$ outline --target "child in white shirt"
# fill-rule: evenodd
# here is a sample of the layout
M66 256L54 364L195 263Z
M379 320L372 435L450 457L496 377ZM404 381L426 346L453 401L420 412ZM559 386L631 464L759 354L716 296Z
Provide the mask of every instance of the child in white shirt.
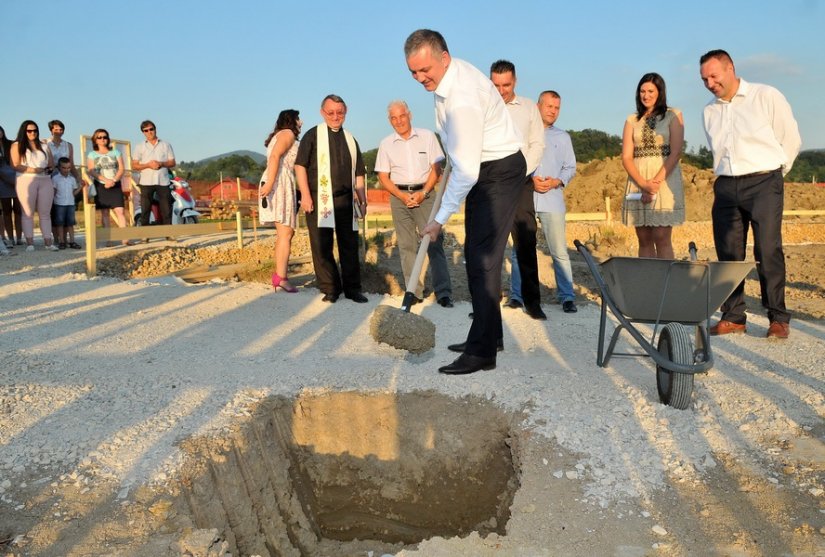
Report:
M69 247L75 249L81 249L82 245L76 244L74 236L74 228L76 224L75 209L75 195L80 192L82 188L71 173L72 165L68 158L62 156L58 162L58 172L51 177L55 188L53 215L53 221L56 231L56 239L59 249L63 250Z

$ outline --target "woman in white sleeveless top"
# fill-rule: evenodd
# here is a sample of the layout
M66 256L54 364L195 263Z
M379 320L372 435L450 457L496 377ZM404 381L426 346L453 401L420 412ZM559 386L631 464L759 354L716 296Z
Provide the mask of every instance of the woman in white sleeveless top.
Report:
M47 250L58 251L58 247L53 244L52 228L50 215L54 194L54 189L50 176L54 163L50 152L42 143L39 136L39 128L33 120L26 120L21 125L15 142L11 145L11 155L12 165L17 172L16 185L16 192L22 208L22 226L27 246L26 251L34 251L34 213L37 212L40 223L40 228Z

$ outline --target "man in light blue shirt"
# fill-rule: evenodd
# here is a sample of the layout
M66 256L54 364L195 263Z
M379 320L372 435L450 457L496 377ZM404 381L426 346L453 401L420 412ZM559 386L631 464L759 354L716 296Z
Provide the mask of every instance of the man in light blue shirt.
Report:
M572 270L566 244L565 218L566 210L563 189L576 174L576 161L569 133L554 126L559 115L561 100L557 92L549 90L541 93L537 104L544 126L544 138L545 148L540 162L533 177L535 211L542 225L542 229L553 260L553 266L557 288L557 298L565 313L575 313L577 310L574 299Z

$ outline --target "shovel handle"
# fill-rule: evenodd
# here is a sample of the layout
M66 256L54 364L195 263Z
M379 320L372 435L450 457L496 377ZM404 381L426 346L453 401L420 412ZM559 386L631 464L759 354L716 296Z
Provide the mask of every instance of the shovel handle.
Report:
M406 281L407 291L411 293L414 289L413 285L417 284L430 241L431 241L428 234L422 238L413 267L409 276ZM438 183L435 200L427 223L431 222L434 218L438 211L445 187L450 168L449 160Z

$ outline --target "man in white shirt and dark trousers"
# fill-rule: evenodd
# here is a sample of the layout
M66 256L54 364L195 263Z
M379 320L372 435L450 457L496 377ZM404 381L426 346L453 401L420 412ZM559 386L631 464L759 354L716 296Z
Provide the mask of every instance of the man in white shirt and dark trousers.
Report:
M544 132L541 118L534 102L530 99L515 94L516 72L514 64L506 60L498 60L490 66L490 79L501 96L514 123L521 135L521 150L526 160L527 170L517 208L512 232L513 246L511 261L511 282L509 299L504 306L511 308L524 307L524 311L533 318L539 320L546 320L546 316L540 306L540 285L539 281L536 240L537 226L533 195L534 188L532 177L544 150Z
M411 116L407 103L401 100L391 101L388 107L388 119L395 132L382 140L379 146L375 167L380 184L391 194L391 208L405 282L409 278L418 251L419 233L426 226L435 201L434 189L440 175L440 164L444 159L444 154L434 133L429 130L412 127ZM429 244L428 253L433 288L437 301L442 307L453 308L450 274L443 246L443 231L436 241ZM417 285L406 285L407 290L414 293L416 297L413 303L420 302L423 296L424 280L419 276Z
M171 197L169 170L176 165L175 156L170 144L158 138L155 124L149 120L144 120L139 127L144 134L145 140L137 145L132 154L132 170L139 171L139 181L141 210L140 219L140 225L145 226L149 224L153 197L157 193L161 220L161 224L172 224L172 195Z
M450 350L462 353L453 363L439 368L439 373L464 374L496 368L496 351L502 348L503 333L500 304L502 263L505 248L525 180L526 162L521 150L520 137L501 97L487 77L470 63L451 57L443 36L436 31L421 29L410 34L404 45L406 61L413 78L434 94L437 127L453 167L443 194L441 209L423 231L435 242L443 226L465 199L465 259L474 317L465 343L447 346Z
M566 243L565 219L566 211L563 189L576 174L576 161L570 136L567 132L554 126L559 115L561 100L557 92L550 90L541 93L537 105L544 127L544 149L541 159L532 179L534 190L533 194L536 213L542 225L542 229L552 258L558 301L565 313L576 313L572 269Z
M713 154L713 165L716 176L712 214L715 247L719 261L744 261L749 225L754 233L754 251L760 283L762 305L766 308L770 324L766 337L783 339L789 336L790 315L785 306L785 264L781 231L784 202L784 175L789 172L801 146L801 138L790 106L784 96L773 87L749 82L737 77L732 59L725 50L712 50L700 57L700 72L704 85L716 97L706 105L703 115L704 129ZM721 320L709 329L712 335L746 332L744 280L723 304Z

